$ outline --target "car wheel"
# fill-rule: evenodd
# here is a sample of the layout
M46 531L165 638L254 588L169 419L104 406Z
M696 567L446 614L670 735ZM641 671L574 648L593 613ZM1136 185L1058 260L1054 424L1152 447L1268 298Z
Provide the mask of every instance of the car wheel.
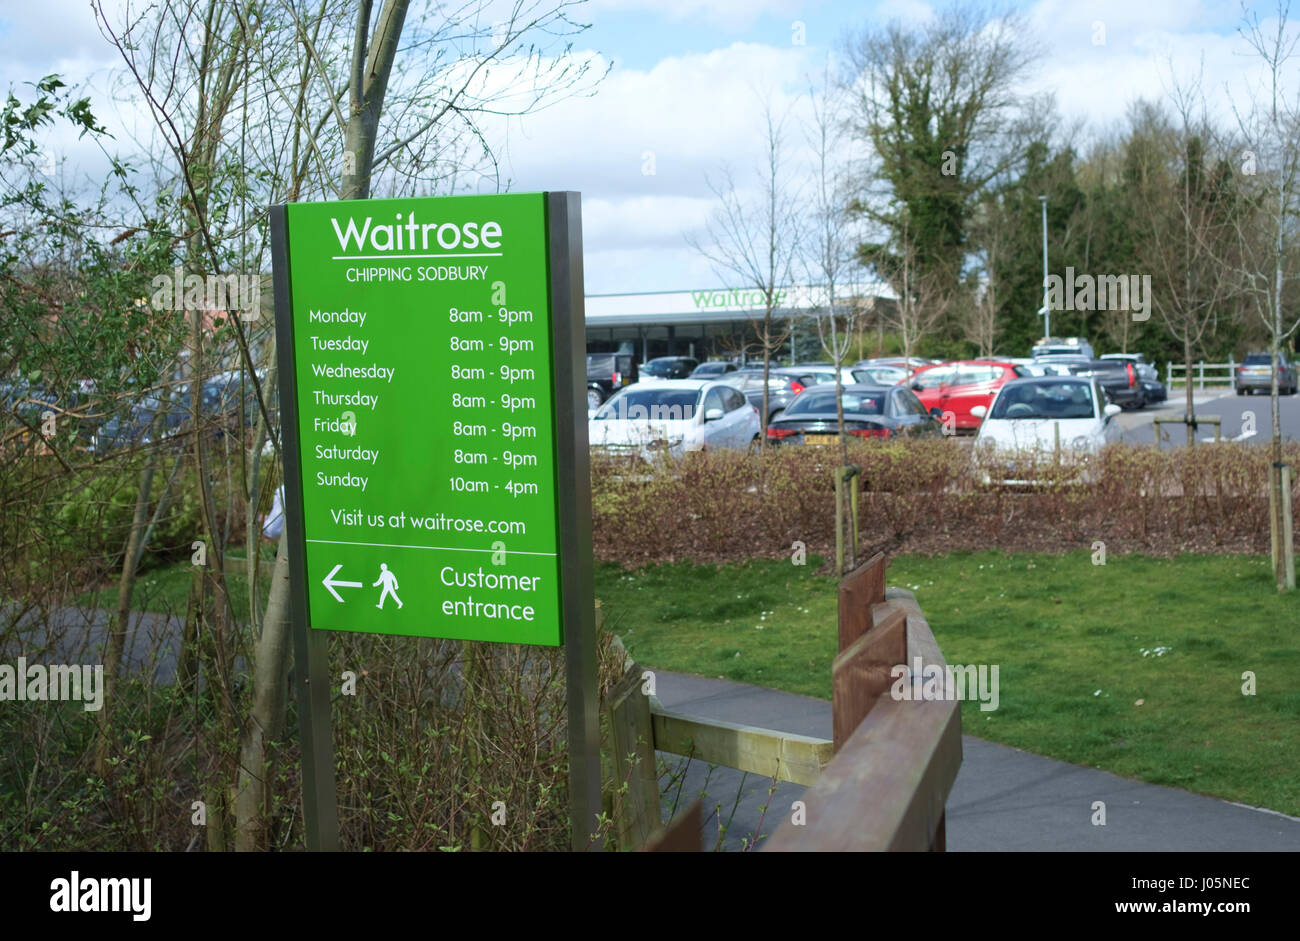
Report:
M599 408L603 400L601 393L595 389L588 389L588 408L593 410Z
M1237 396L1245 396L1245 390L1241 388L1237 388L1235 391Z

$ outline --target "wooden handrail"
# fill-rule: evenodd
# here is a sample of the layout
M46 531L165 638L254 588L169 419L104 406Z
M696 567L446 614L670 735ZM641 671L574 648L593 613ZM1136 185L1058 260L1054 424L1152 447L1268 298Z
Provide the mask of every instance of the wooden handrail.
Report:
M921 701L897 699L883 691L819 779L804 795L803 825L788 819L762 848L772 851L920 851L945 848L945 805L962 759L960 703L950 700ZM909 668L919 659L922 666L947 666L932 633L910 593L890 589L886 598L905 612Z
M893 699L891 672L896 666L947 667L939 647L911 592L884 588L885 557L877 555L844 578L840 587L840 655L835 659L833 677L835 742L665 710L655 696L642 693L642 669L625 655L625 674L605 702L608 742L607 783L620 790L618 807L607 794L607 810L615 816L617 845L669 850L701 847L689 837L700 825L678 817L666 835L659 825L660 808L654 751L664 751L806 786L801 824L788 819L762 848L775 851L944 850L946 837L945 804L962 760L960 704L954 700Z
M796 784L809 785L816 781L832 758L833 744L827 740L664 710L655 698L650 703L655 749Z

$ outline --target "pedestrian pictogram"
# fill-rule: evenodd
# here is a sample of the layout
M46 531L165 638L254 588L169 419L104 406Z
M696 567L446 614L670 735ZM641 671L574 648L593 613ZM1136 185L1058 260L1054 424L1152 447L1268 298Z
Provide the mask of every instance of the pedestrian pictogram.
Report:
M404 605L395 591L400 587L393 572L389 570L385 563L380 563L381 572L379 578L373 583L372 587L383 586L379 601L376 607L382 610L385 599L391 594L399 609Z

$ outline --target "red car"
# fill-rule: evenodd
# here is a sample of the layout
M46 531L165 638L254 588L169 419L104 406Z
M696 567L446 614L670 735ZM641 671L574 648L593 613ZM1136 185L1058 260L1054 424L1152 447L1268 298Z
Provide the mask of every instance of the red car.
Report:
M993 360L973 360L943 363L918 369L907 382L927 409L937 408L944 413L952 413L953 426L958 431L976 431L982 420L971 414L971 409L978 405L988 409L1001 386L1007 382L1030 374L1020 367L1006 362Z

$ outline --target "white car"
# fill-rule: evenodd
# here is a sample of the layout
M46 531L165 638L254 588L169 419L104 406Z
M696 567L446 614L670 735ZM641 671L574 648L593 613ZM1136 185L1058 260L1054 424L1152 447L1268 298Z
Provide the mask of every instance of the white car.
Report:
M649 460L661 455L680 457L686 452L720 448L747 449L758 439L761 428L758 411L735 386L719 381L687 380L665 380L648 385L640 383L625 387L607 400L589 419L589 442L592 449L608 453L636 455Z
M1092 476L1090 464L1106 445L1118 439L1119 430L1113 419L1122 409L1109 401L1097 380L1062 376L1017 378L1002 386L989 409L977 405L970 410L973 416L982 419L974 444L976 460L983 465L985 482L1028 486L1046 481L1035 480L1035 469L1059 463L1085 480Z

